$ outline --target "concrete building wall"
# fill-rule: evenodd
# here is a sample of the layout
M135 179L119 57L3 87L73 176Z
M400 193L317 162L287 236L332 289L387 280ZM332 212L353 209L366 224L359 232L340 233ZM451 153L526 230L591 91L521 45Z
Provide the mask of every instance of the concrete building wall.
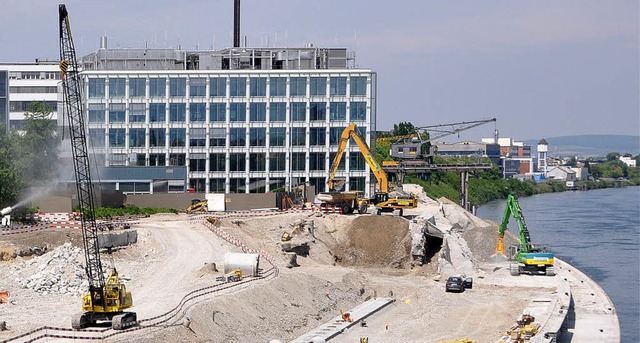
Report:
M191 204L192 200L197 199L201 200L205 199L204 193L184 193L182 194L128 194L126 200L126 204L139 207L151 207L162 208L187 209ZM276 193L262 193L248 194L241 193L237 194L225 194L225 211L231 211L270 208L276 207Z

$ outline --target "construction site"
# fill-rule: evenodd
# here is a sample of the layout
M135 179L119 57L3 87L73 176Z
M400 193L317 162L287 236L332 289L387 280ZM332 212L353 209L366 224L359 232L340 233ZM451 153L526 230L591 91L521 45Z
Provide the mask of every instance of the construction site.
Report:
M117 266L119 276L133 296L133 309L137 314L137 324L122 330L114 330L108 323L85 329L72 330L70 323L82 306L81 296L89 285L84 274L81 231L72 229L52 229L45 225L26 230L2 231L0 242L2 289L7 295L2 308L0 339L13 342L85 339L146 342L168 341L217 342L277 341L316 342L322 341L355 342L366 337L371 342L516 342L514 325L525 316L533 316L537 334L529 340L535 342L620 340L615 309L603 290L578 270L556 258L556 276L510 275L509 262L493 262L497 238L497 224L483 221L445 199L431 200L417 187L405 184L405 191L419 195L418 207L405 211L403 218L393 214L330 214L309 210L278 212L251 211L231 213L183 214L165 214L132 220L108 233L114 235L127 233L129 240L102 253L105 269ZM243 270L240 277L224 277L236 266L224 256L230 252L256 256L253 270ZM459 293L445 292L445 280L451 275L464 275L473 279L473 287ZM508 231L504 239L507 245L518 242ZM368 309L361 306L376 301Z

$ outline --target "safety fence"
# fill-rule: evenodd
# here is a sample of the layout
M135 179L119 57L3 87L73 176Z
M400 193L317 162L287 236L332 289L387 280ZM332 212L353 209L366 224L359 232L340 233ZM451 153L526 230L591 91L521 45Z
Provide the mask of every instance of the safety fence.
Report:
M72 329L60 327L44 326L2 341L2 343L15 342L34 342L42 339L49 338L76 340L103 340L111 337L136 331L154 328L165 328L176 324L183 318L188 307L195 304L195 300L219 292L244 285L248 283L275 278L280 273L275 260L270 254L261 250L250 248L238 239L212 224L205 217L200 223L209 229L220 238L240 248L247 253L256 253L270 264L270 268L261 271L257 277L251 277L236 281L218 282L214 285L201 288L190 292L184 296L174 308L162 314L149 318L138 320L136 326L120 330L115 330L111 328L93 329Z

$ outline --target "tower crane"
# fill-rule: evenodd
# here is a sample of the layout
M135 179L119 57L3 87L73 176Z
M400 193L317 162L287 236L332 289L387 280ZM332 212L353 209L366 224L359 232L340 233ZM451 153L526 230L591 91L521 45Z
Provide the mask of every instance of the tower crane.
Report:
M90 171L88 151L85 130L81 82L66 6L62 3L59 7L60 61L62 80L64 111L68 114L72 156L76 181L77 195L80 211L83 242L86 265L85 269L89 284L89 289L87 294L83 296L82 312L72 318L72 328L79 329L94 324L98 321L111 321L113 329L122 329L136 323L136 313L122 311L133 306L131 293L127 291L125 285L119 281L117 269L113 268L106 280L103 271L98 241L98 230L95 217L94 192Z

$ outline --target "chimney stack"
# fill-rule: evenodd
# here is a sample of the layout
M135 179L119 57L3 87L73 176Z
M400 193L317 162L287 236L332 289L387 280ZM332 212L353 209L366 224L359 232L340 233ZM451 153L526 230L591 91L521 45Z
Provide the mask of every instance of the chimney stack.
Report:
M234 0L234 47L240 47L240 0Z

